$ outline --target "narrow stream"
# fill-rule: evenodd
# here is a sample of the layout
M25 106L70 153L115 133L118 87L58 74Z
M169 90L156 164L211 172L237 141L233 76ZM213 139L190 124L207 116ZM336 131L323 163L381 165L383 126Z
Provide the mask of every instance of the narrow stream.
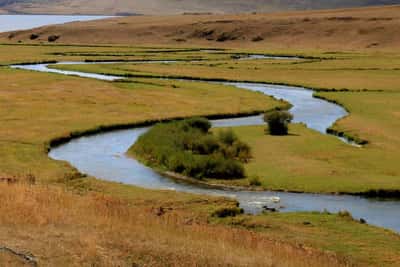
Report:
M139 186L144 188L170 190L200 194L231 197L237 199L244 210L249 213L260 213L265 205L269 207L276 206L282 211L321 211L325 209L331 212L337 212L344 209L350 211L355 218L365 218L368 223L392 229L400 233L400 213L396 212L400 209L400 201L382 201L353 196L345 196L314 194L302 194L266 191L259 192L241 191L230 191L205 188L189 184L176 182L163 176L133 159L126 156L126 152L135 142L140 135L147 131L149 127L119 130L75 139L50 151L49 155L52 159L67 161L81 172L101 179ZM304 123L310 128L325 134L327 128L337 120L347 115L346 111L341 107L323 100L314 98L312 90L298 87L273 85L256 83L244 83L232 82L225 84L249 90L256 91L290 102L293 106L291 111L294 116L294 122ZM115 76L51 69L45 64L37 64L33 65L16 65L11 67L21 69L48 72L112 81L122 78ZM260 115L241 118L217 120L212 121L215 127L249 125L258 125L263 123ZM272 201L271 197L280 197L281 201L277 204ZM58 64L68 64L67 61Z

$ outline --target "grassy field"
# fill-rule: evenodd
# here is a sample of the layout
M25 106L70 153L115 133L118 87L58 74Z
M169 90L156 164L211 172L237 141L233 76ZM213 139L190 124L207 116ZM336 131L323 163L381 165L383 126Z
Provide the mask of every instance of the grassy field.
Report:
M1 172L5 175L23 175L29 172L45 180L52 179L60 179L68 169L65 164L57 163L49 159L46 154L46 144L52 139L63 136L67 136L72 132L78 132L96 128L102 125L110 125L123 124L187 116L221 114L235 114L268 109L280 104L268 97L264 97L259 94L218 85L207 85L199 83L158 80L142 80L130 83L113 83L51 74L47 74L1 68L0 73L1 80L0 101L3 107L0 111L1 124L0 135L0 150L3 156L0 164Z
M376 188L399 189L399 173L396 167L400 142L397 135L400 58L394 49L397 43L394 29L390 38L384 40L383 51L365 52L335 52L338 46L326 46L330 38L321 38L321 48L315 50L301 38L296 44L305 48L286 50L285 45L269 50L265 42L252 42L239 50L229 50L210 53L200 52L199 46L239 47L240 41L217 44L197 37L184 48L178 46L174 36L157 35L160 39L157 46L141 47L126 45L111 46L40 44L41 40L26 44L30 31L17 34L9 40L9 32L1 41L12 43L22 39L22 44L0 44L0 156L0 180L12 183L0 182L0 235L4 245L20 252L31 253L44 265L95 265L208 266L377 266L397 266L399 259L399 235L390 231L362 224L344 216L310 213L266 214L258 216L238 215L233 218L217 218L212 215L224 208L237 208L232 200L166 191L154 191L102 181L79 174L68 163L50 160L46 155L50 140L107 126L122 125L180 117L222 114L236 114L268 109L285 104L263 95L216 84L153 79L152 76L169 76L274 82L307 86L321 89L318 95L343 104L352 114L338 122L333 128L370 141L363 149L348 146L331 136L324 136L299 125L291 125L291 137L273 137L265 135L262 127L242 127L235 129L240 138L252 145L254 158L245 168L251 176L258 175L267 188L328 192L336 191L355 192ZM124 75L141 75L122 82L107 82L75 77L10 69L6 64L58 60L122 60L208 59L197 63L85 65L57 66L77 70ZM396 8L376 11L348 11L305 13L272 17L274 25L301 20L300 28L308 17L314 23L324 25L315 32L343 23L345 28L375 22L376 27L387 27L385 31L378 31L381 37L397 23ZM137 24L136 18L123 18L103 23L104 32L95 30L101 24L74 24L43 29L43 36L73 25L75 34L82 33L80 41L101 43L111 39L103 33L120 27L125 36L136 36L136 29L129 33L124 27L142 27L140 31L154 30L147 37L143 35L137 43L155 42L154 32L168 32L156 25L167 18L144 18L142 25ZM303 60L280 60L232 61L231 54L249 52L248 47L259 53L290 54L311 57ZM363 50L376 36L366 33L356 42L349 43L348 47ZM265 15L250 15L241 19L259 19L259 25L265 25ZM115 42L131 44L137 40L124 40L115 30ZM1 249L0 261L11 261L13 256ZM13 177L22 181L35 179L35 184L13 183ZM64 42L76 42L65 33L60 31ZM97 33L97 38L85 33L87 26ZM193 16L184 16L182 24L193 20ZM196 19L207 21L211 17L195 16ZM169 27L177 27L172 17ZM271 47L280 40L273 37ZM349 40L349 34L338 31L342 34ZM321 177L329 181L321 184ZM353 19L336 19L349 16ZM307 34L301 37L316 38ZM160 47L167 42L169 47Z
M341 192L349 193L366 192L373 189L395 190L399 188L399 179L396 166L399 159L396 153L391 153L373 146L366 148L359 148L348 145L334 137L324 135L306 128L302 125L291 124L289 136L272 136L265 134L265 126L234 127L234 131L240 139L249 144L252 149L253 159L246 167L248 178L258 177L264 188L276 190L287 190L305 192L315 192L334 193ZM249 185L249 179L235 181L236 185Z
M5 242L1 244L26 254L33 254L40 265L53 266L59 265L68 266L217 266L341 266L344 261L338 261L335 257L323 254L315 250L307 251L297 248L294 243L272 241L267 234L256 234L250 230L227 227L222 224L217 225L207 224L207 213L190 210L184 207L209 206L217 207L219 202L198 197L194 198L171 192L152 192L119 185L104 185L109 189L114 189L113 196L102 193L91 193L83 195L74 194L58 187L0 184L1 212L0 219L1 223L0 234ZM0 262L9 261L9 254L0 251ZM122 187L122 192L130 196L125 198L116 196ZM147 201L143 197L143 193L148 195ZM161 203L157 202L159 198L163 199Z
M400 173L396 164L400 160L397 152L400 147L400 141L397 134L399 128L397 108L400 104L398 97L400 93L400 57L391 53L343 53L319 54L315 53L310 55L321 58L298 60L213 60L204 62L164 64L135 64L131 63L104 65L59 65L55 67L62 69L111 74L125 76L157 76L214 79L267 82L299 85L311 88L317 88L318 96L340 103L349 111L350 115L336 123L333 127L336 131L343 132L358 139L367 140L369 144L360 149L346 145L331 136L324 136L297 126L293 129L298 137L273 138L264 135L262 131L238 130L252 145L257 152L253 160L248 166L248 176L260 176L265 188L273 189L318 192L337 192L358 193L374 189L397 190L400 185ZM245 185L249 182L245 180L239 182L228 182ZM292 165L285 164L288 161L293 161ZM272 150L278 153L268 153Z
M400 91L400 56L396 53L375 53L371 54L359 53L334 53L330 54L312 53L311 56L329 58L324 60L319 59L297 60L218 60L192 63L158 64L133 64L129 63L112 65L75 65L57 66L57 68L68 69L75 69L88 72L96 72L123 75L132 74L178 76L214 79L224 78L230 80L264 82L290 84L325 90L348 90L357 91L361 90L382 91Z
M162 266L298 266L395 266L399 259L399 236L389 231L361 224L346 217L335 215L312 213L267 214L255 217L244 215L233 218L208 218L211 211L230 204L226 200L166 192L144 190L133 187L88 179L80 180L82 188L90 189L91 192L79 195L58 187L21 184L10 185L0 184L0 198L2 202L0 219L1 223L0 232L7 245L15 250L35 255L38 262L47 265L67 265L130 266L134 263L141 265ZM0 260L5 259L4 255L0 252Z

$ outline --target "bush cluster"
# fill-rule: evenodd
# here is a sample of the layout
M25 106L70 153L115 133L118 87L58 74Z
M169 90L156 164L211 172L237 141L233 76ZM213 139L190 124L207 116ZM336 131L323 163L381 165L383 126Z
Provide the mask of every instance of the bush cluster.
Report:
M288 133L288 125L293 119L293 115L287 111L275 110L265 113L264 117L264 121L268 124L268 130L271 135L287 135Z
M232 130L228 130L220 131L218 135L215 135L210 132L211 124L207 119L201 118L193 118L184 120L158 124L141 136L133 147L133 152L150 164L165 168L171 171L199 179L204 178L229 179L234 179L243 178L245 174L242 163L246 162L250 159L251 155L250 147L239 140Z

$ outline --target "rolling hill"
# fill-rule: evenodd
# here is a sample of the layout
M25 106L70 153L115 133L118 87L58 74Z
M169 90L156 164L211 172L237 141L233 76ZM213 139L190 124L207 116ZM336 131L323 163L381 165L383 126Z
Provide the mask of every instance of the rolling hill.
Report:
M187 12L237 13L250 12L265 12L295 10L328 9L335 8L360 7L375 5L400 4L400 0L220 0L218 1L208 0L126 0L0 0L0 9L12 13L41 13L64 14L177 14Z
M139 16L116 18L104 20L84 22L77 22L60 25L55 25L24 31L0 34L0 42L47 43L49 36L55 35L59 37L55 43L106 44L157 45L197 45L215 47L237 47L262 50L269 49L298 49L325 50L329 49L352 50L398 50L400 46L400 5L392 6L326 10L316 11L302 11L268 14L212 15Z

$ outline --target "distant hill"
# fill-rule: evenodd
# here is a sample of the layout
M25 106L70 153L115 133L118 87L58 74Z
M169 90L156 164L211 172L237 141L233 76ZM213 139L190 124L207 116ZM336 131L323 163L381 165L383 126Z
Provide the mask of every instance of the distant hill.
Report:
M55 35L60 37L54 42L58 43L93 44L118 44L141 45L190 46L234 48L269 50L285 50L289 49L304 50L383 50L400 51L400 5L393 6L341 9L314 11L302 11L267 14L239 14L205 15L139 16L125 17L94 21L76 22L59 25L53 25L29 30L7 33L0 33L0 43L13 43L18 42L39 44L49 42L48 38Z
M358 7L378 5L400 4L400 0L0 0L0 10L6 11L12 13L42 13L65 14L138 14L172 14L200 12L225 13L264 12L298 10L329 9L335 8Z

